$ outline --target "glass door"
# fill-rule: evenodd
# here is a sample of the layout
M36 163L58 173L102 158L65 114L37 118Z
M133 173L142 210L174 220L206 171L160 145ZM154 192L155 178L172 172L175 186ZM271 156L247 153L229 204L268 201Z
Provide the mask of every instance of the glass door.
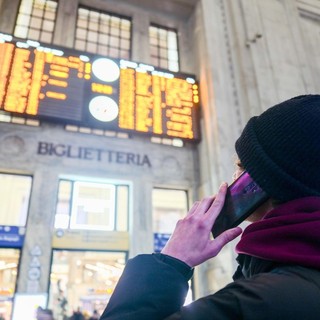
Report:
M54 319L61 320L67 319L75 312L80 312L87 318L96 313L101 315L114 289L116 284L122 273L126 260L126 252L120 252L81 251L60 250L53 250L53 255L50 278L49 307L54 313Z
M0 248L0 319L10 320L11 318L13 304L13 300L15 291L17 277L17 273L20 255L20 249Z

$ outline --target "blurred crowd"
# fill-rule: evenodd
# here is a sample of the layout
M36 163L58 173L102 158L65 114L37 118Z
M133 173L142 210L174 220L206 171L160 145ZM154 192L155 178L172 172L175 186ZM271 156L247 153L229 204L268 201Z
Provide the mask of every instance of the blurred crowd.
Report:
M95 309L90 317L82 313L80 309L78 309L73 312L72 316L68 317L67 317L63 320L97 320L99 319L99 315L97 311ZM40 307L37 310L36 320L56 320L53 315L53 313L51 309L44 309Z

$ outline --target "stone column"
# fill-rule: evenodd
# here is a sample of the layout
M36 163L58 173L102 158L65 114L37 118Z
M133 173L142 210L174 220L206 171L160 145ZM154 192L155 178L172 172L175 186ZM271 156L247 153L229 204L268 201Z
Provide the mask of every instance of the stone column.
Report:
M202 126L202 141L199 147L201 163L200 168L201 183L200 188L200 195L203 196L216 193L222 180L230 182L233 171L234 153L234 143L241 131L243 123L240 108L240 101L236 78L236 71L234 65L234 54L232 50L233 40L231 36L228 8L225 1L215 0L203 0L198 3L195 13L195 22L193 39L198 66L201 92ZM232 268L232 251L228 246L220 256L198 268L198 276L195 281L196 296L201 296L209 293L231 280ZM219 276L214 277L214 270L218 270Z
M293 2L289 0L284 0L284 4L286 8L293 43L296 50L301 72L301 79L303 82L303 89L307 92L312 93L319 92L320 87L319 82L320 78L319 73L320 68L318 55L319 49L318 41L314 40L319 36L320 30L320 6L319 1L315 0L308 3L303 9L308 12L304 12L304 16L301 16L301 12L299 10L297 2ZM306 30L303 26L307 25L303 22L310 22L307 24L311 27ZM305 5L304 1L302 5Z
M132 190L132 194L133 202L128 206L131 208L131 212L129 214L129 224L130 228L129 232L130 236L130 243L129 258L136 256L137 254L146 253L152 253L154 248L153 243L152 220L152 183L145 177L141 177L133 179Z
M20 1L18 0L0 0L0 32L1 32L9 34L13 34L14 29Z
M145 14L134 12L132 19L132 37L131 41L132 45L132 60L139 62L150 63L149 36L149 24L150 26L149 16Z
M56 20L55 26L54 37L54 44L72 48L74 47L75 30L76 26L77 12L79 4L79 0L68 1L70 0L60 0L59 2Z
M55 202L57 198L58 180L58 175L51 168L49 170L42 168L35 171L33 178L32 190L32 194L29 211L25 240L20 263L20 268L19 273L26 276L18 277L17 293L46 293L48 289L50 278L52 236L54 220L54 214Z

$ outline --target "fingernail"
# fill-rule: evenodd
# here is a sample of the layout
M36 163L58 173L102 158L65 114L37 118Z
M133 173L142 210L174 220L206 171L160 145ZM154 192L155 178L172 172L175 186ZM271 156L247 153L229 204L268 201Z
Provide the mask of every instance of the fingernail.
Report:
M224 183L221 183L220 188L227 187L227 183L226 182L222 182Z

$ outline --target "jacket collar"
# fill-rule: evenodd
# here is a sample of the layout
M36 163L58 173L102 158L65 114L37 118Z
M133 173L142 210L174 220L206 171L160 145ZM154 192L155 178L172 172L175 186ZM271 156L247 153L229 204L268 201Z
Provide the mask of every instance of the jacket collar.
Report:
M265 260L247 255L241 254L239 254L237 258L238 266L238 267L236 271L233 276L233 280L237 280L245 278L249 278L255 275L260 273L269 272L274 269L278 267L279 267L279 263L272 261Z

